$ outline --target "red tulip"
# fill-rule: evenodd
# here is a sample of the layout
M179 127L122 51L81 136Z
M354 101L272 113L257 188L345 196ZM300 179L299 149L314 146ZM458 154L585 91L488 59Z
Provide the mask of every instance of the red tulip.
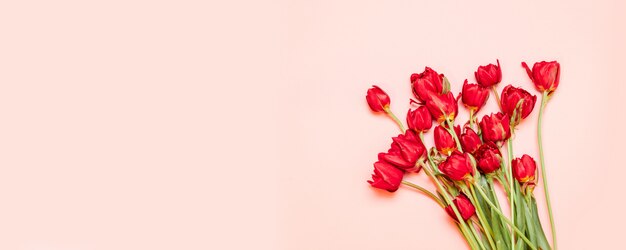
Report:
M438 123L443 123L447 119L454 120L458 112L458 108L457 101L452 93L453 92L449 92L445 94L432 94L429 100L426 101L426 106L433 117Z
M435 145L438 151L444 155L448 155L452 152L457 150L457 146L456 142L451 133L448 132L445 128L439 125L434 128L434 137ZM460 127L456 125L455 131L458 136L460 133Z
M471 128L467 127L465 127L465 131L464 133L460 135L459 139L461 144L464 151L472 154L480 147L482 143L480 137Z
M540 62L536 62L533 66L532 72L526 63L522 61L522 65L526 70L528 75L531 79L537 89L541 92L546 91L550 94L557 88L559 83L560 77L560 65L557 61L547 62L544 61Z
M506 113L512 120L512 124L517 125L521 120L526 118L532 111L534 107L537 97L533 95L521 88L516 88L511 85L507 85L503 90L501 96L501 107L504 113ZM522 101L521 105L516 113L515 111L517 106L520 101Z
M453 202L457 208L459 213L464 220L467 220L471 218L475 213L475 208L469 199L463 194L459 194L453 201ZM458 219L451 206L446 206L445 210L454 220L458 221Z
M430 99L431 94L438 94L442 93L443 89L443 74L439 74L435 71L428 67L426 67L423 73L416 73L412 74L410 78L414 95L420 102L424 102Z
M535 179L536 165L534 159L525 153L521 158L517 158L512 161L513 176L521 183L533 182Z
M474 172L473 168L472 163L468 155L460 152L459 151L455 151L443 162L439 166L439 170L451 179L453 180L460 181L472 176Z
M502 76L501 68L500 67L499 60L497 60L497 65L491 64L484 66L479 66L476 72L475 71L475 76L477 83L483 87L488 88L497 84L501 82Z
M496 145L492 141L484 144L476 151L475 155L478 169L485 173L491 173L495 171L500 168L502 159L501 153Z
M372 186L376 188L383 189L392 192L396 191L399 187L403 178L404 173L405 172L385 162L379 161L374 164L374 173L372 176L372 180L368 180L368 183Z
M383 160L403 170L415 170L419 171L420 168L416 167L417 161L423 159L425 155L426 149L422 142L417 137L413 131L407 129L406 134L401 134L393 138L393 142L387 153L379 153L379 160Z
M409 128L417 132L423 132L427 131L431 128L432 124L432 116L428 110L425 106L421 106L414 110L409 110L407 117L407 123Z
M480 122L480 126L483 140L486 142L488 141L497 142L503 141L510 138L511 134L509 120L509 116L500 112L494 114L488 115L490 116L485 115Z
M489 90L477 84L469 84L466 79L462 88L462 101L465 106L470 110L477 112L480 108L484 106L489 96Z
M390 99L388 95L380 88L378 86L374 85L372 88L368 89L366 97L366 99L370 107L374 112L378 112L385 111L389 108L390 103Z

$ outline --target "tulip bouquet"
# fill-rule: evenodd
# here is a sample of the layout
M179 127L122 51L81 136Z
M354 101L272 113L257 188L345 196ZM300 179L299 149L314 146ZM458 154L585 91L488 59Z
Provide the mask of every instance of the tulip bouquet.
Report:
M448 79L427 66L422 73L411 75L410 80L415 100L411 100L411 107L406 117L407 128L390 110L390 98L380 87L374 86L367 91L366 101L374 112L383 112L397 123L402 133L393 138L389 150L378 154L378 161L374 163L374 173L369 181L372 187L394 192L402 185L414 188L428 196L446 211L455 222L471 249L558 249L547 181L542 144L541 125L544 108L559 84L560 66L557 62L538 62L530 69L526 63L522 64L541 96L537 129L539 157L539 169L533 158L526 154L517 157L513 150L513 140L516 128L533 110L538 97L525 90L511 85L506 85L499 96L495 86L501 82L502 76L499 60L496 65L479 66L475 74L476 84L464 82L461 93L455 97L451 91ZM551 227L552 245L547 240L538 214L537 203L532 191L538 182L538 169L541 173ZM433 192L415 183L403 180L406 172L424 172L437 189ZM477 115L488 99L492 91L500 109L497 113L485 115L479 120ZM459 98L469 113L469 121L455 125ZM433 127L433 119L436 123L433 131L434 147L427 148L423 135ZM507 199L501 203L495 190L498 185L502 187ZM507 157L503 156L501 148L506 146ZM510 212L506 215L502 208L507 205Z

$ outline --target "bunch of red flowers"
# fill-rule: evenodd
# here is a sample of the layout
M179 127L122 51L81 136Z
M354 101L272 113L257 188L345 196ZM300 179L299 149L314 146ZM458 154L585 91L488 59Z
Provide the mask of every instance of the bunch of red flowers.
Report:
M556 249L556 236L546 177L541 134L542 114L548 100L559 85L560 67L559 62L536 62L531 70L526 63L522 63L535 87L542 94L538 122L539 169L533 158L526 154L515 158L513 151L513 135L517 126L532 113L538 97L521 88L507 85L499 96L495 86L502 81L501 65L497 60L497 65L491 64L479 67L475 72L476 83L463 82L462 92L455 96L450 89L450 83L445 76L428 67L421 73L411 74L410 81L415 100L411 100L412 108L407 112L406 121L408 128L391 112L389 96L378 86L374 86L367 91L367 102L373 111L386 113L399 125L401 133L393 138L389 149L379 154L370 183L372 187L394 192L403 184L418 189L438 203L456 222L471 249ZM536 200L532 192L537 184L538 168L541 172L552 233L552 246L546 239L538 213ZM434 193L419 185L402 179L407 172L424 172L437 187ZM485 115L479 120L477 115L488 99L492 91L501 109L496 113ZM496 181L501 184L507 196L511 215L505 216L494 189ZM455 125L459 100L469 112L469 120L461 125ZM433 126L434 121L434 147L426 147L423 137ZM504 157L501 151L506 144L508 157Z

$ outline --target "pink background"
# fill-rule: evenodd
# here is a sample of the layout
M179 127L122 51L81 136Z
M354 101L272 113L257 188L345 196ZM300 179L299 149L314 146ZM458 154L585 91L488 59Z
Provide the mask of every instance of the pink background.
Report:
M562 65L561 85L547 107L544 127L547 164L561 249L615 249L622 245L623 205L621 181L626 169L618 156L623 152L623 100L626 96L622 73L626 65L625 4L619 1L527 1L520 3L429 1L232 1L227 3L199 1L21 1L0 2L0 249L462 249L466 247L447 215L425 196L404 187L394 194L374 190L366 185L378 152L386 150L397 129L390 121L369 111L363 96L372 83L382 86L392 98L392 109L403 119L411 96L408 77L428 65L449 77L457 93L464 78L472 79L477 66L501 60L504 84L521 86L535 93L519 62L557 59ZM534 113L518 127L515 154L527 153L537 158L535 131L538 104ZM493 98L481 115L496 109ZM411 180L424 183L424 176L410 176Z

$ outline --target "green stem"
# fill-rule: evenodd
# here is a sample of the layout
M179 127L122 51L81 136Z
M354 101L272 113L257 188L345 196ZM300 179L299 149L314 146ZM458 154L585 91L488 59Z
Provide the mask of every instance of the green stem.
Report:
M524 208L526 207L521 196L520 186L518 184L516 180L515 179L514 185L515 183L515 195L516 219L515 224L522 232L526 233L528 230L528 228L525 222L526 222L525 217L527 217L527 213L526 215ZM532 242L536 242L532 236L528 236L531 241ZM524 243L522 241L518 241L517 244L523 246Z
M551 248L543 230L543 227L540 220L537 209L537 204L535 199L532 194L529 194L530 198L530 202L531 206L530 206L534 220L534 224L538 241L538 246L545 250L550 250Z
M485 217L485 214L483 209L477 198L473 185L469 185L471 193L471 197L469 198L473 199L477 209L477 214L480 222L483 227L485 234L490 245L492 249L496 249L495 244L492 238L493 232Z
M482 249L486 250L487 249L483 243L480 236L478 235L480 235L476 230L472 222L473 221L468 221L468 225L471 230L472 233L477 240L478 243L481 248Z
M449 131L452 135L456 143L457 147L457 149L461 152L463 152L462 147L460 143L460 141L458 137L457 136L456 132L454 128L454 122L446 118L446 123L447 123L449 128L448 129L448 133Z
M461 226L462 231L469 232L469 228L466 223L463 219L448 192L434 175L428 168L424 168L424 172L434 181L440 194L442 194L444 199L446 203L450 205L457 219ZM466 237L470 234L464 233L469 244L472 249L477 249L477 241L474 237ZM435 166L434 162L428 153L427 153L429 161L434 171ZM419 134L421 142L424 143L423 132Z
M492 207L497 214L511 227L520 238L526 242L531 249L536 250L537 250L536 246L514 225L511 221L504 216L490 200L487 196L482 189L478 188L478 190L481 195L487 203L488 205Z
M445 206L441 200L435 195L431 192L424 188L416 184L406 181L403 180L402 183L403 184L416 189L422 192L434 200L443 208L445 208Z
M539 242L537 240L535 225L535 224L532 219L534 219L532 215L530 197L526 194L524 194L522 199L524 211L526 225L528 229L528 231L531 241L535 242ZM542 247L539 245L538 243L539 247Z
M471 232L467 232L467 231L463 229L459 223L456 223L457 228L458 228L466 239L467 239L471 249L476 249L476 246L472 245L469 241L470 238L474 238L473 234Z
M510 192L509 197L511 213L511 220L514 225L515 221L515 206L514 202L516 195L516 193L513 184L512 170L513 152L512 140L510 137L507 141L508 150L508 161L509 165L508 172L508 180L509 188ZM511 234L511 238L512 248L514 244L514 236L512 231ZM513 130L513 128L510 129Z
M387 108L387 109L384 110L389 117L396 122L399 127L403 133L407 130L404 127L404 126L400 120L395 116L391 110Z
M495 191L495 186L494 188L493 180L491 177L487 177L489 187L491 194L494 199L496 206L496 208L500 211L502 211L499 200ZM500 218L501 222L501 224L504 228L505 222L501 219L503 218Z
M454 204L452 199L437 178L426 168L424 168L425 172L435 183L439 191L443 196L446 203L450 205L458 221L461 225L461 228L466 231L470 230L465 221L460 214L460 213L456 205ZM468 242L472 248L473 249L477 249L477 243L475 238L471 237L467 238Z
M429 161L432 168L434 170L435 165L433 160L429 152L427 151L426 153L428 161ZM424 142L424 132L420 132L419 135L420 140L423 145L425 145ZM426 165L428 165L427 163Z
M510 192L509 187L510 186L506 185L508 183L505 176L504 177L504 173L500 172L496 175L496 177L501 184L504 188L505 192L507 196L510 196ZM504 172L506 172L505 170ZM508 175L508 172L507 173Z
M501 107L500 98L496 89L495 84L493 87L492 85L492 90L497 102L499 108L501 109Z
M539 152L541 175L543 183L547 207L548 209L551 228L552 237L553 249L557 249L556 231L553 216L550 197L548 188L547 177L545 168L544 153L542 144L542 120L545 107L548 100L548 91L544 91L542 95L542 100L539 112L537 127L537 133Z

